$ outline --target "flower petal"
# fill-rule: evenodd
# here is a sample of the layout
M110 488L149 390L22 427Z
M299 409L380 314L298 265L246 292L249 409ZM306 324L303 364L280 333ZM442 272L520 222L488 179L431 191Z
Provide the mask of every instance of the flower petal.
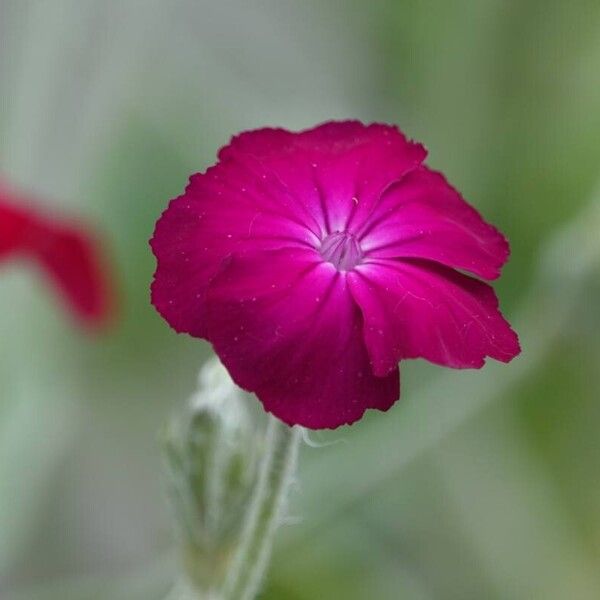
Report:
M7 203L0 198L0 259L20 248L23 242L24 234L30 219L26 211L17 208Z
M507 363L520 352L517 336L499 312L497 299L492 288L484 283L432 262L419 260L390 260L384 259L364 264L348 275L349 287L354 298L362 310L364 321L364 336L375 374L382 376L394 369L400 359L421 357L438 364L456 368L480 368L488 356Z
M410 173L399 183L387 191L360 235L362 249L367 256L377 258L395 258L412 257L430 259L445 265L465 270L486 279L496 279L509 255L509 246L504 237L492 226L485 222L476 210L465 202L457 191L450 186L442 175L425 167L420 167Z
M75 314L84 322L94 327L102 326L112 315L114 306L114 298L107 274L105 257L101 255L99 243L79 226L75 227L57 223L41 223L36 229L36 234L30 237L28 247L44 270Z
M111 315L114 300L106 269L106 262L102 256L100 244L80 225L49 217L27 206L18 206L2 197L0 201L0 259L16 254L32 260L39 265L78 318L88 326L97 327L104 324ZM2 196L8 195L3 189Z
M289 248L281 250L250 251L231 257L211 283L207 296L208 339L238 385L257 394L267 410L290 425L298 424L311 428L332 428L358 420L367 408L387 410L399 396L398 369L381 378L373 376L362 334L363 325L360 312L350 295L345 278L328 263L323 263L315 251Z
M221 164L192 177L184 195L174 199L158 221L150 244L157 259L157 268L152 286L152 302L160 313L176 331L202 337L206 335L204 300L206 289L224 259L236 250L241 250L248 245L253 248L278 248L288 246L315 246L318 240L304 220L302 213L287 209L285 191L278 195L277 182L264 182L260 176L250 173L238 164Z
M326 122L312 129L295 134L279 129L263 129L244 133L234 138L229 146L220 151L220 158L238 161L251 156L267 171L276 175L300 204L306 204L313 215L319 216L322 232L327 233L348 229L351 224L360 224L370 212L384 190L420 164L426 156L426 150L419 144L408 141L397 127L379 124L365 125L357 121Z

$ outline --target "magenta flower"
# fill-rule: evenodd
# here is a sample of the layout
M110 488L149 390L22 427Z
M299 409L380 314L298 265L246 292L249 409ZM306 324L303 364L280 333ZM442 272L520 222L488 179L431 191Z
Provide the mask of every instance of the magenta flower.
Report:
M269 128L240 134L219 152L219 162L205 173L193 175L184 194L173 200L158 222L151 245L158 262L151 297L156 308L175 330L209 340L236 383L257 395L267 410L287 423L314 428L332 428L358 420L367 408L387 409L399 398L399 360L420 357L452 368L480 368L488 356L507 363L520 351L517 337L500 313L493 288L463 271L482 279L496 279L509 255L508 243L496 229L484 221L440 175L422 164L427 152L421 145L408 141L396 127L351 121L329 123L298 133Z
M33 207L32 203L0 186L0 263L7 259L28 261L38 267L63 299L73 316L84 326L95 329L105 325L113 313L113 295L100 243L84 228L71 220L52 217Z

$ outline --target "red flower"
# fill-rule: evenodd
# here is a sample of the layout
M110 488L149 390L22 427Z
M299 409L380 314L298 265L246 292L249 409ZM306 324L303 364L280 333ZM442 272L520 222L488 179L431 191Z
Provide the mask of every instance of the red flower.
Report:
M151 295L155 307L175 330L208 339L238 385L255 393L268 410L287 423L327 429L358 420L367 408L387 409L399 398L399 361L419 357L453 368L481 368L487 356L507 363L520 352L517 337L500 313L493 289L481 280L496 279L510 252L506 239L474 210L443 177L423 164L427 152L421 145L408 141L396 127L349 122L327 123L299 134L275 128L243 133L219 152L219 162L204 174L193 175L184 194L171 202L157 224L151 244L158 263Z
M89 327L96 328L104 324L110 315L112 307L112 297L100 245L86 229L71 220L50 217L20 198L8 193L6 188L0 187L0 262L13 257L31 261L38 266L63 298L73 315L83 324Z

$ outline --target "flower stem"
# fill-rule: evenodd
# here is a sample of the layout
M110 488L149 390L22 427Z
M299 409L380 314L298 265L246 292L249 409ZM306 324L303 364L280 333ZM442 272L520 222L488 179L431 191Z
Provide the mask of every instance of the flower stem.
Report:
M230 569L224 582L221 597L225 600L254 600L259 589L268 564L275 532L279 524L290 484L294 476L301 433L300 427L291 428L270 415L266 435L266 450L260 466L259 478L248 508L240 540Z

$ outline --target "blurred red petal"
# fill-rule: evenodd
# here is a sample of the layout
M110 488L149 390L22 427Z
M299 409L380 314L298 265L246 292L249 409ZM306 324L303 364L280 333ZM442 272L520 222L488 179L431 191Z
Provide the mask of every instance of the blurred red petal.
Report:
M40 266L52 285L63 299L72 314L85 326L95 328L105 325L114 313L114 293L102 247L97 239L78 223L62 218L49 217L33 207L0 190L0 260L15 254L30 259Z

